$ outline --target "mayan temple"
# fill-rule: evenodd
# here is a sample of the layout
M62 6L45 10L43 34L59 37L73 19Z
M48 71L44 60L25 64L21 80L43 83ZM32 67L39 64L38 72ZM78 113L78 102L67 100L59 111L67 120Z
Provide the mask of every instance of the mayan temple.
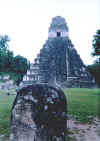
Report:
M65 19L59 16L53 18L50 26L48 32L48 38L47 40L40 51L40 52L37 56L34 63L32 63L30 69L24 77L22 83L26 84L39 83L46 83L57 84L63 87L93 87L95 83L94 80L89 73L87 68L84 64L82 60L76 50L70 39L69 34L69 29L65 20Z

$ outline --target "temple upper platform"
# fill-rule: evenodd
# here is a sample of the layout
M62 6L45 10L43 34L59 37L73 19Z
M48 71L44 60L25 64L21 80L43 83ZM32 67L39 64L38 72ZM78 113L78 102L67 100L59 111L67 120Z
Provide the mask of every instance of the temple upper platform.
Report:
M65 19L60 16L57 16L53 18L48 32L48 38L62 37L68 37L69 35L69 30L66 22Z

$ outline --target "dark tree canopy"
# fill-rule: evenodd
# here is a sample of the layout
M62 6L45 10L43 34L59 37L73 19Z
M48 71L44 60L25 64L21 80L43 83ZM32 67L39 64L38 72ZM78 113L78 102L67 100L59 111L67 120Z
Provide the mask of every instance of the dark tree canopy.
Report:
M9 37L6 35L2 36L1 34L0 36L0 51L2 49L6 49L7 51L8 45L9 40L10 41Z
M20 82L20 80L21 82L24 75L27 71L29 68L30 64L28 60L22 56L18 55L14 57L12 67L12 71L19 76L17 82L16 80L17 86Z
M5 69L8 62L8 50L10 52L8 49L8 45L9 39L7 35L3 36L0 35L0 72L7 70L8 69Z
M89 67L88 68L89 71L95 79L95 80L99 87L100 87L100 64L96 63L92 65L87 66Z
M8 36L6 35L4 36L0 35L0 75L5 74L9 74L12 79L14 79L17 84L19 84L19 83L22 79L24 74L26 73L28 68L29 68L29 61L24 57L19 55L15 56L14 56L13 52L9 50L9 46L8 43L10 40Z
M89 72L93 75L96 81L100 88L100 28L99 31L98 29L96 33L93 37L93 43L92 41L93 49L92 55L94 58L94 56L98 57L95 61L93 65L89 65L88 68Z
M95 56L100 56L100 28L98 31L97 29L96 35L93 36L93 38L94 38L92 43L93 45L93 51L92 55Z

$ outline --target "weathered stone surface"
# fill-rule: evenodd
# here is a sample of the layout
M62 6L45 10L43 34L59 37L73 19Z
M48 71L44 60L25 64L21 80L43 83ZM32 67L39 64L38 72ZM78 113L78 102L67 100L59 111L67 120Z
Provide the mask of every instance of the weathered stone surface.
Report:
M62 36L60 37L68 37L69 36L68 32L69 30L66 22L65 19L60 16L57 16L53 18L52 21L51 25L50 26L48 34L48 38L54 38L58 36L58 37Z
M53 18L52 21L51 25L50 26L49 31L58 31L56 30L60 31L64 31L62 30L67 31L68 31L67 23L66 22L64 18L60 16L57 16Z
M67 109L66 111L67 106L66 99L61 89L56 87L57 88L44 84L36 84L34 85L30 85L19 90L18 92L12 108L11 121L10 141L65 141L65 137L67 114L66 115Z
M40 81L44 83L48 83L51 79L54 79L54 81L62 86L63 86L63 83L66 83L66 87L93 87L94 85L92 82L93 78L92 77L89 73L87 68L84 64L77 52L72 43L70 39L68 38L56 37L58 38L48 39L46 42L46 43L43 47L40 52L40 60L39 64L40 70L39 68L39 73L41 77Z

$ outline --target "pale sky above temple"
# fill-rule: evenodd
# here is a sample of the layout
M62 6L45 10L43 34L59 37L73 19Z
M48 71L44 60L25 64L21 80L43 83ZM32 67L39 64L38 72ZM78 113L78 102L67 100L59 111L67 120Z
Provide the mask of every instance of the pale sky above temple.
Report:
M2 35L7 34L10 38L11 40L9 44L9 48L14 52L14 56L19 54L25 57L32 62L36 56L39 52L45 42L48 38L48 29L52 20L52 18L56 16L60 16L64 17L66 21L69 28L69 35L78 53L81 57L85 64L89 64L93 61L91 56L92 46L93 35L94 35L97 29L100 29L100 0L0 0L0 34Z

